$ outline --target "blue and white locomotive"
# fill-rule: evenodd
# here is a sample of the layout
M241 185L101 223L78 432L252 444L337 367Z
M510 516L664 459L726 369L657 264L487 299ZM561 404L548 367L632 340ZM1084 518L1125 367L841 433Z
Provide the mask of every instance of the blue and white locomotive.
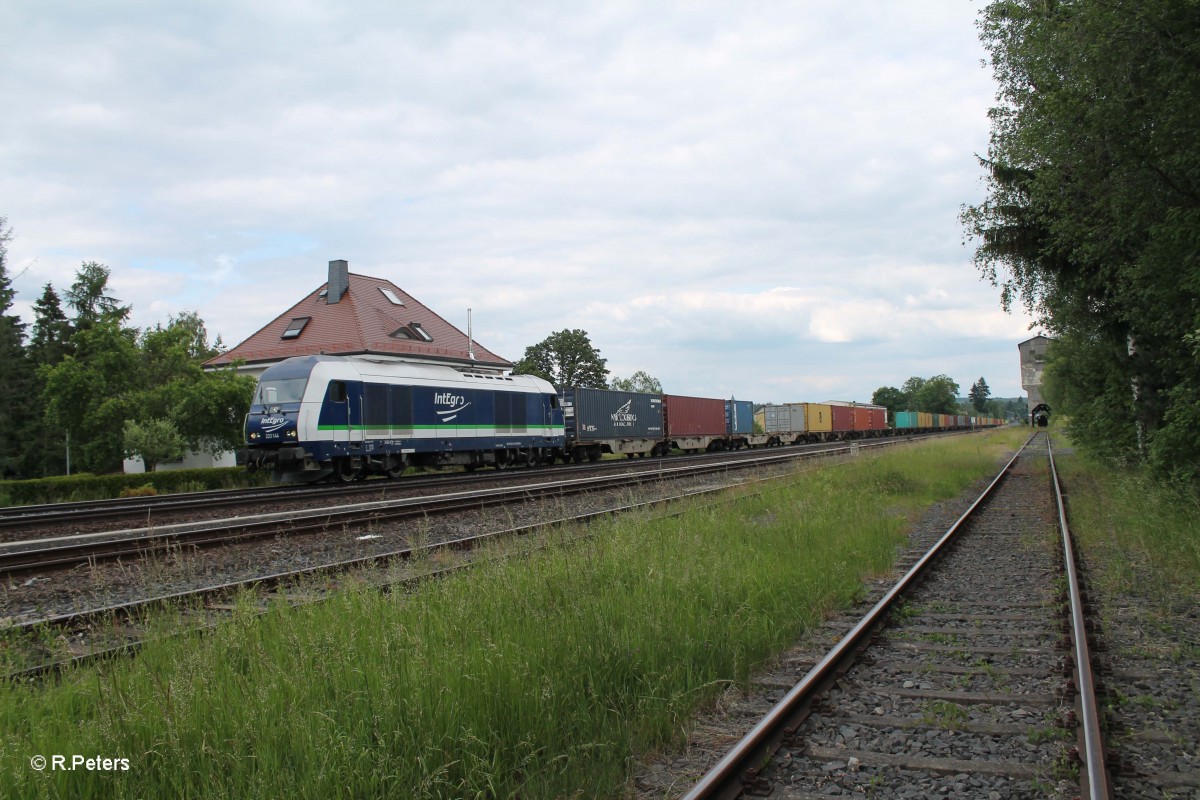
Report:
M276 480L309 482L331 476L348 482L375 473L397 477L409 466L505 466L550 463L564 453L564 419L557 392L551 384L534 376L466 372L445 366L321 356L291 357L262 372L245 426L247 462L253 467L272 469Z

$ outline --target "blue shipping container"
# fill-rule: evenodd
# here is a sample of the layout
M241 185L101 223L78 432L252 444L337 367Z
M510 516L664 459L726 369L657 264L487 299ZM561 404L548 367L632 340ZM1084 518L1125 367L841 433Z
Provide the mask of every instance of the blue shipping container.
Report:
M900 429L907 428L911 428L915 429L920 427L919 423L918 412L912 411L897 411L895 414L895 428Z
M725 406L726 432L730 434L749 434L753 432L753 402L747 401L726 400Z

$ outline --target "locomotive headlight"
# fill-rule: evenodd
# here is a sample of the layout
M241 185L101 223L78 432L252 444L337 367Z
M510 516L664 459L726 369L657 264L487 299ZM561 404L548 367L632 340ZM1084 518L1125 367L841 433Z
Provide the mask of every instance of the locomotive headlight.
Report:
M251 432L249 435L249 439L254 440L258 439L259 437L259 433L255 432Z
M295 439L297 435L297 431L295 429L291 429L286 432L286 436L289 438Z

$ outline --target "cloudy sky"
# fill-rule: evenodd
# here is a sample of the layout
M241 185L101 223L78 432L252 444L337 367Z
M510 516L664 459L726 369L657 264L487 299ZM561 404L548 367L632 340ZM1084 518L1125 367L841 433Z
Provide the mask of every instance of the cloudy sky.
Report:
M0 212L13 228L9 265L24 317L48 281L62 294L83 260L109 265L113 291L143 327L194 310L228 344L238 343L325 281L329 259L347 258L352 272L387 278L464 329L469 306L478 340L511 360L556 329L585 328L615 374L652 373L672 392L768 401L868 399L876 387L946 372L966 389L982 375L998 397L1020 394L1017 343L1032 335L1025 317L1000 311L997 290L979 279L956 215L984 195L976 155L985 153L993 87L974 25L981 3L968 0L745 2L330 2L58 2L8 3L0 39Z

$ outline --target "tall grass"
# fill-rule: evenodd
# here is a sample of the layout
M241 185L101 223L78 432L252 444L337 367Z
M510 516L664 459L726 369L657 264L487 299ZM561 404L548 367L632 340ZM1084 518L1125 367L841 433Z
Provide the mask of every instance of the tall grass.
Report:
M1118 591L1134 590L1170 605L1182 603L1193 607L1200 596L1200 497L1193 491L1152 480L1136 468L1111 466L1074 453L1055 457L1068 492L1071 527L1091 561L1100 568L1096 575Z
M213 633L150 644L136 660L74 671L55 686L0 685L0 797L592 797L618 794L636 755L677 741L688 717L731 682L745 681L753 668L861 591L861 577L888 569L909 515L927 503L955 495L970 482L994 470L998 457L1016 437L1011 433L917 446L806 472L725 504L693 507L669 519L625 518L596 526L586 539L566 530L536 552L511 552L462 574L389 596L360 585L319 606L274 609L260 618L247 607ZM128 772L34 771L28 760L39 753L129 758Z

